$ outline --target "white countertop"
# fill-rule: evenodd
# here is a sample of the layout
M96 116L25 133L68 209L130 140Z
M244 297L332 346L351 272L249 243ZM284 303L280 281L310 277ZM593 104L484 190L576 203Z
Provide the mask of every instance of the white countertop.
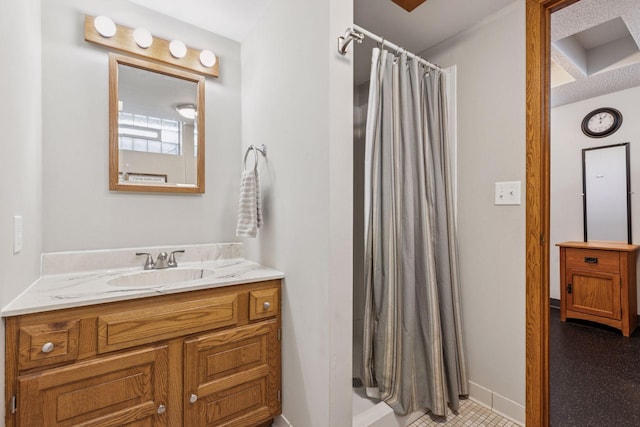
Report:
M283 278L283 273L242 258L224 258L218 259L179 263L179 267L166 270L154 270L144 271L141 266L116 269L112 268L90 271L76 271L59 274L45 274L13 301L1 310L3 317L68 308L124 300L147 297L157 295L168 294ZM123 276L153 272L188 270L202 270L207 277L195 279L179 283L137 287L133 284L126 286L119 286L108 282Z

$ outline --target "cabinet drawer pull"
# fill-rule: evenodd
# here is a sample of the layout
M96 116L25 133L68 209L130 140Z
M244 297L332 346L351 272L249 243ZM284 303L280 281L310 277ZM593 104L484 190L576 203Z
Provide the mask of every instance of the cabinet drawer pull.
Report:
M162 404L158 406L157 412L158 414L162 414L166 412L166 406Z
M585 263L594 264L598 264L598 258L596 257L584 257L584 261Z
M263 309L265 310L269 310L271 306L270 302L267 301L263 303Z
M54 350L54 344L50 342L46 342L48 343L43 344L41 349L43 353L49 353Z
M198 398L198 396L194 394L191 394L189 398L189 402L192 403L192 404L197 402Z

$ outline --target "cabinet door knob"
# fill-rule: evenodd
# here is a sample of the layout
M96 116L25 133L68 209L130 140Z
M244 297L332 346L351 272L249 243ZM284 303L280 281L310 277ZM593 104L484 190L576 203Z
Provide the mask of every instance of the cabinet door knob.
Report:
M194 394L191 394L189 398L189 402L193 404L194 403L198 400L198 396Z
M44 344L43 344L41 349L43 353L48 353L54 350L54 345L52 342L48 342Z
M267 301L263 303L263 309L265 310L269 310L271 306L270 302Z
M158 414L162 414L166 412L166 406L162 404L158 406L157 412Z

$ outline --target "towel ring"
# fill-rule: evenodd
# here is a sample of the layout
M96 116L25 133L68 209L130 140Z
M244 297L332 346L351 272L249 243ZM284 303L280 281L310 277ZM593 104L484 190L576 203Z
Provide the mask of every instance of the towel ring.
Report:
M266 157L266 145L263 144L259 147L258 147L254 145L250 145L247 149L244 156L244 170L247 170L247 158L251 150L252 151L253 151L255 156L254 160L254 164L253 171L257 170L258 163L259 159L258 156L258 152L259 152L264 156Z
M244 169L246 172L247 168L247 158L249 154L252 149L253 148L249 147L246 152L244 158ZM256 150L253 150L255 154L255 160L253 170L255 170L257 169L258 159L258 154Z

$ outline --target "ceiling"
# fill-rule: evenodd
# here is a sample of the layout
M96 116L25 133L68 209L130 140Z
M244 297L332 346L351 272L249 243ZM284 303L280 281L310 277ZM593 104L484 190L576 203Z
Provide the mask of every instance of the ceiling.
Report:
M552 51L553 85L551 101L553 107L640 85L640 63L632 63L635 57L640 61L640 51L636 48L640 41L640 0L583 0L552 15ZM414 53L422 52L476 25L484 19L517 0L426 0L410 13L391 0L354 0L354 23ZM135 3L237 41L241 42L260 19L271 0L152 0L129 0ZM376 44L368 39L363 44L349 50L355 49L355 84L365 83L369 77L370 48ZM599 63L596 71L587 64ZM586 31L601 24L600 28ZM598 48L601 56L596 55Z
M354 20L356 24L384 38L397 45L415 53L421 52L473 26L495 12L514 2L514 0L429 0L415 8L412 12L408 12L390 0L354 0ZM355 47L355 81L357 85L367 81L369 77L370 47L376 44L366 40L365 44Z
M178 1L172 0L128 0L161 13L210 31L236 41L241 42L263 15L270 0L182 0Z
M552 17L552 80L551 103L552 107L566 104L626 89L640 85L640 0L581 0L580 2L554 13Z

